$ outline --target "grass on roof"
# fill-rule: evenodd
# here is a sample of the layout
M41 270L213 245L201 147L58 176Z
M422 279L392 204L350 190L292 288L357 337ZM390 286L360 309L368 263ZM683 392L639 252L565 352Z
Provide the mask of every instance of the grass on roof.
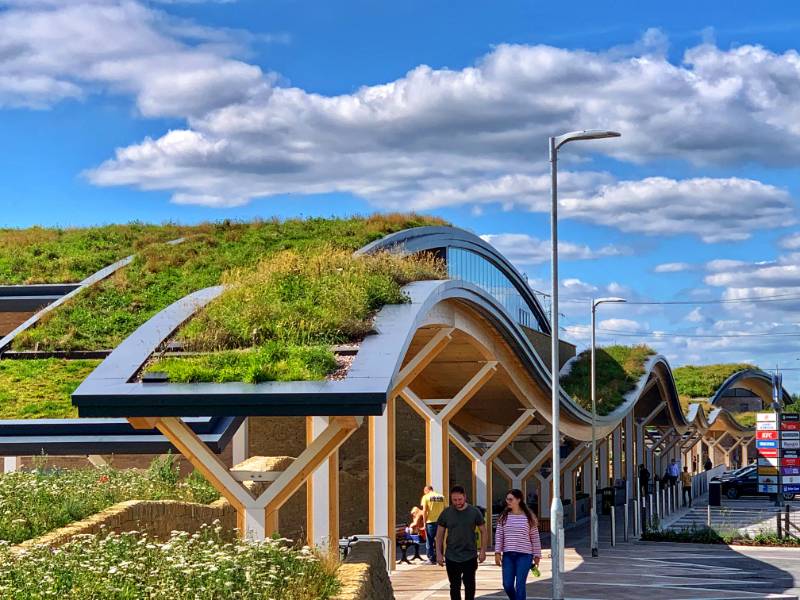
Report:
M383 253L375 255L354 257L351 252L325 247L308 253L285 251L262 261L252 268L236 270L225 277L227 290L178 332L177 338L188 350L223 351L207 355L157 360L147 367L149 371L166 371L172 381L243 381L247 382L322 379L337 366L329 345L357 340L370 331L374 314L384 305L408 302L401 288L411 281L437 279L446 276L443 263L427 255L402 256Z
M741 370L757 368L752 365L745 363L730 363L699 366L685 366L674 369L673 373L677 390L680 395L692 398L710 398L728 377Z
M131 224L84 228L49 228L35 227L24 229L0 229L0 284L62 283L79 281L108 265L150 244L180 238L189 228L170 224L156 225L129 223Z
M77 417L77 411L71 404L70 395L90 372L99 364L100 360L69 360L50 358L47 359L0 360L0 419L67 418Z
M37 326L21 334L14 342L14 349L65 350L92 350L113 348L149 318L173 302L194 291L220 283L225 278L235 280L237 269L249 268L288 249L301 255L326 246L350 252L389 233L424 225L440 225L444 222L434 217L412 215L381 215L340 219L294 219L285 221L225 222L183 228L184 243L175 246L162 243L151 244L139 250L133 263L108 279L78 295L75 299L48 314Z
M596 406L598 415L607 415L624 401L624 395L633 389L644 372L644 365L648 358L655 354L654 350L644 345L631 346L614 345L596 349ZM591 354L589 350L581 353L573 364L570 373L561 379L561 386L580 405L587 410L591 410L590 371L591 366L590 359Z

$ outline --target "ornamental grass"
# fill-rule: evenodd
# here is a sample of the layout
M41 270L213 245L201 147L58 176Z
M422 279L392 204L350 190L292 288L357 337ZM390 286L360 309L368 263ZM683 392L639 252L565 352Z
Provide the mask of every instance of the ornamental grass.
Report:
M159 542L139 532L114 533L77 536L67 544L56 549L40 546L15 557L6 546L0 545L0 597L18 600L137 600L141 599L198 600L238 599L243 600L327 600L340 589L335 570L338 563L324 559L308 548L292 548L288 539L272 539L261 542L232 540L216 521L196 533L174 532L166 542Z

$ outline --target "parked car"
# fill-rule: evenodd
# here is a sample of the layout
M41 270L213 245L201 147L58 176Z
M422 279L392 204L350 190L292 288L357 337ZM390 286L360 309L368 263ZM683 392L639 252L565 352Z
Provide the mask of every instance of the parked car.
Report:
M748 465L748 466L729 473L724 473L719 479L721 486L721 493L731 499L736 499L742 496L762 496L767 495L774 496L774 494L766 494L758 492L758 477L756 465ZM785 500L792 500L796 494L786 493L783 496Z

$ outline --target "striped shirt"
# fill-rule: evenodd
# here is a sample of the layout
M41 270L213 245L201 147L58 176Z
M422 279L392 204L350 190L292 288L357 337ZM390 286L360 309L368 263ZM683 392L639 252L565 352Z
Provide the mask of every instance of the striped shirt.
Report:
M525 514L516 515L509 513L504 524L498 521L495 538L495 552L517 552L525 554L531 554L535 557L541 557L541 545L539 533L537 526L531 527Z

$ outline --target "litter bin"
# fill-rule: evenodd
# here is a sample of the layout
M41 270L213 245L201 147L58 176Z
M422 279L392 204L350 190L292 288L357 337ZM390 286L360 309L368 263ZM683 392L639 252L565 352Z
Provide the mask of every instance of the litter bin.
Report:
M721 483L718 479L714 479L709 482L708 497L708 504L711 506L721 506Z
M615 504L615 487L606 487L601 489L601 514L606 515L610 515L613 508Z

